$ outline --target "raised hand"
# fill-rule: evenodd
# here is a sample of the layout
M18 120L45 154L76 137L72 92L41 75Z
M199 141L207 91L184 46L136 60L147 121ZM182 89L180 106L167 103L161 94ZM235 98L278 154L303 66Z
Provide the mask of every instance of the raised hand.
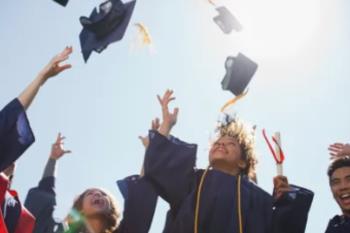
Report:
M287 177L283 176L277 176L273 179L275 194L274 198L277 199L278 199L285 193L289 191L291 191L291 189L289 185Z
M157 96L159 102L161 106L162 112L162 122L159 129L159 133L160 133L165 136L168 136L172 128L176 123L179 110L178 108L173 108L175 109L171 112L170 113L169 108L168 106L171 101L175 100L175 97L172 96L174 91L167 89L162 98L158 95Z
M55 76L65 70L71 68L71 66L70 64L66 64L62 65L60 63L68 59L73 50L73 48L67 46L63 51L52 58L51 60L43 69L39 74L39 75L42 79L42 84L49 78Z
M151 129L154 130L158 130L160 126L160 123L159 118L154 118L156 119L152 120L151 125ZM148 135L144 136L139 136L139 138L146 149L148 147L149 143L149 139Z
M331 159L335 159L339 157L348 156L350 156L350 144L336 143L332 144L331 144L328 149L330 153L331 157Z
M57 55L44 67L42 71L40 71L36 78L28 85L18 97L18 99L26 111L28 109L38 92L41 86L46 82L48 78L52 77L58 74L64 70L71 68L71 64L60 65L61 62L67 59L72 52L72 47L66 47L62 52Z
M50 157L52 159L57 160L61 158L64 154L71 153L71 151L69 150L64 150L63 147L64 142L62 141L66 138L62 136L61 137L61 133L59 133L55 142L52 146Z

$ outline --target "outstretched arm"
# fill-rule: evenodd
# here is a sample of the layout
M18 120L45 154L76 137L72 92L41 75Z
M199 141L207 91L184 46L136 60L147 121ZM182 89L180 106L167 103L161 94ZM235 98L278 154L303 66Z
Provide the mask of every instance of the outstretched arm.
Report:
M56 166L56 161L66 154L71 153L71 151L69 150L64 150L63 147L64 142L62 141L66 138L60 134L62 133L59 133L56 140L52 146L50 155L47 163L44 170L43 176L42 178L53 176L54 178L55 174Z
M71 68L71 64L67 64L61 65L60 63L68 59L70 54L72 53L72 47L66 47L62 52L53 57L49 63L44 67L42 71L40 71L36 78L32 81L26 89L19 95L18 99L22 105L25 110L28 108L37 94L41 86L50 78L55 76L65 70Z

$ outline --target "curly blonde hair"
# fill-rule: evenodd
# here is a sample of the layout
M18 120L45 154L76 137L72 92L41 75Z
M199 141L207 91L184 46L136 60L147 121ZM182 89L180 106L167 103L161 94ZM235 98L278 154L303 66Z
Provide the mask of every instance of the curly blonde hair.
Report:
M217 125L215 130L217 139L224 136L228 136L232 137L236 139L240 145L243 153L243 158L246 163L246 167L240 172L244 175L246 175L253 181L257 182L256 173L257 156L255 148L255 126L251 127L246 123L239 119L236 115L232 116L226 114L223 120L219 121Z
M104 226L104 231L101 233L111 233L116 229L118 228L121 216L120 215L120 211L119 211L117 203L114 197L107 191L100 188L96 188L100 191L106 194L111 204L111 207L108 213L102 213L97 215L100 215L96 217L98 217L103 221L105 228ZM76 198L73 204L72 210L73 209L74 209L81 213L81 212L83 208L83 202L85 195L92 189L87 189Z

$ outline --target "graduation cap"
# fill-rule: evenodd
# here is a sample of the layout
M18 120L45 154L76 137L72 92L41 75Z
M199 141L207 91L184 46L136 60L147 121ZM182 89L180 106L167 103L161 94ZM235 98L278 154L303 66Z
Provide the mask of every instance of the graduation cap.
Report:
M67 4L69 0L54 0L55 2L65 7Z
M232 32L232 30L241 31L242 29L242 27L238 20L233 15L225 6L220 6L222 7L217 7L216 10L218 11L219 15L215 16L213 19L214 21L226 35Z
M231 91L235 95L237 96L243 93L256 71L258 67L257 63L256 63L241 53L240 53L235 57L230 56L226 58L225 66L226 70L226 74L224 78L221 83L223 89Z
M83 29L80 35L80 42L85 63L87 61L92 51L95 51L99 53L103 51L110 43L118 41L122 39L124 35L132 15L136 1L134 0L124 4L121 0L109 0L99 5L99 12L95 7L89 18L84 16L80 17L80 21L83 27Z

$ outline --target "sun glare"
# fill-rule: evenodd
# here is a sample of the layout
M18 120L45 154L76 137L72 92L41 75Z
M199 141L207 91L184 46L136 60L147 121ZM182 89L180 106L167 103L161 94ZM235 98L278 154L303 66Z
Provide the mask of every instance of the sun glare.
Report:
M257 57L263 58L268 57L280 57L292 55L298 52L318 37L315 36L318 29L320 20L320 4L319 0L239 0L234 1L220 1L226 4L239 20L243 26L242 32L233 32L231 36L235 38L232 43L235 48L240 47L244 50Z

